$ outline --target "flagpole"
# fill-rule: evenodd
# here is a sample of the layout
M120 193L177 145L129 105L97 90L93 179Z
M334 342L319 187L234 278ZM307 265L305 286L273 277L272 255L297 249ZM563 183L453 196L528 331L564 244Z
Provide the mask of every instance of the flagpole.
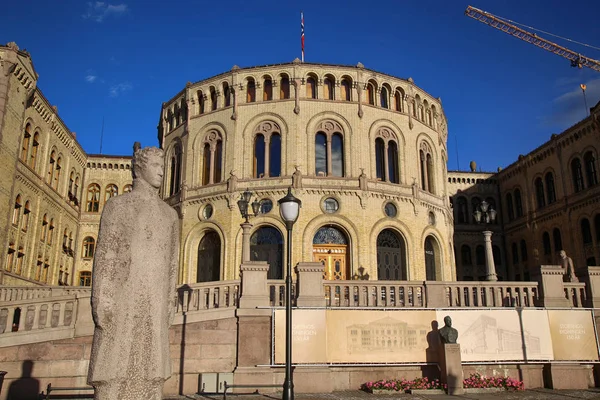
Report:
M301 59L303 63L304 61L304 23L303 12L301 12L301 48L302 54Z

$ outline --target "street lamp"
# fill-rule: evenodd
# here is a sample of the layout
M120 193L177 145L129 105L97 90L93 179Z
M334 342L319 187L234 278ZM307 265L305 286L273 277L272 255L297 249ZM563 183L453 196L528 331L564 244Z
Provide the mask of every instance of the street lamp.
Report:
M492 230L483 231L485 245L486 267L486 281L496 281L498 280L495 268L491 238L492 234ZM497 213L485 200L480 203L479 208L474 211L474 217L477 223L491 224L495 222Z
M287 195L278 201L280 211L280 215L286 226L287 230L287 264L286 279L285 283L286 287L286 307L285 311L286 315L286 346L285 369L285 379L283 385L283 395L282 400L294 400L292 371L291 367L292 359L292 298L291 294L292 278L291 270L292 244L292 229L294 224L298 218L301 205L301 201L291 193L291 187L289 187Z
M237 203L239 209L242 216L246 220L240 225L242 228L242 263L249 261L250 247L250 232L252 225L249 221L249 212L248 206L251 205L253 216L257 216L259 214L260 202L255 199L251 204L250 201L252 196L252 192L247 189L242 194L240 198Z

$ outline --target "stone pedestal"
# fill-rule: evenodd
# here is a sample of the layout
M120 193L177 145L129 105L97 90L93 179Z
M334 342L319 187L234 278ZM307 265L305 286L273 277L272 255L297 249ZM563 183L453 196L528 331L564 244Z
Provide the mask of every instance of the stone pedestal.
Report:
M563 271L560 266L546 265L542 265L533 270L532 277L535 280L539 283L538 288L540 296L540 306L545 307L572 307L565 295L563 283Z
M578 277L581 282L585 283L586 287L586 291L587 301L586 307L595 308L600 308L600 267L594 266L588 266L584 268L579 268L576 272Z
M439 349L439 358L441 378L442 383L447 384L448 392L449 395L459 395L464 394L463 381L463 374L461 361L460 344L453 344L445 343L440 345Z
M253 309L257 307L269 307L269 291L267 285L267 274L269 267L269 263L262 261L249 261L242 264L240 268L241 276L241 295L239 301L239 308L244 309Z
M323 283L323 277L324 265L318 262L302 262L297 264L295 269L298 279L298 286L297 307L325 307L326 304Z
M589 369L586 365L576 364L546 364L544 369L545 386L551 389L587 389L589 384Z

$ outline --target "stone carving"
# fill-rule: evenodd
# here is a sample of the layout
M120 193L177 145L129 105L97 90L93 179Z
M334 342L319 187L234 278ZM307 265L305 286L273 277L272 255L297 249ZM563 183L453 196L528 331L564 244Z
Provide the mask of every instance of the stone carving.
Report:
M368 189L367 186L367 177L364 171L364 168L359 168L361 169L361 173L359 176L359 186L360 190L365 191Z
M292 176L292 187L296 189L301 188L302 188L302 174L300 170L299 169L299 165L295 165L295 170Z
M579 282L578 278L576 277L574 269L574 265L571 257L568 256L564 250L561 250L559 254L561 260L561 264L563 271L563 280L567 282Z
M169 327L173 320L176 307L176 291L179 245L179 222L176 211L158 197L164 171L163 150L153 147L141 149L136 142L133 161L133 191L110 199L106 204L101 217L98 244L94 261L91 306L95 327L88 374L88 383L95 388L95 400L162 400L163 383L171 376L171 364L169 344Z
M440 336L441 342L445 344L457 344L458 332L455 328L452 328L452 320L450 316L446 316L444 319L444 326L438 331Z
M238 178L237 177L235 174L233 168L230 172L230 176L227 181L227 191L230 193L236 191Z

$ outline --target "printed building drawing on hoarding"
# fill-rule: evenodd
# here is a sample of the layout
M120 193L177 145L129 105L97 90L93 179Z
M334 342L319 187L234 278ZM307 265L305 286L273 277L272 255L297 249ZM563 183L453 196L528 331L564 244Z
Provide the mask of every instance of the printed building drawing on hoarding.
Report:
M504 355L513 354L523 356L522 340L525 340L527 352L532 356L541 355L541 349L540 338L532 335L528 332L524 331L522 336L518 325L513 329L499 328L497 319L488 315L481 315L462 334L459 340L463 354L499 354Z
M410 325L406 322L397 320L390 317L386 317L366 324L355 324L347 327L347 350L349 354L367 352L388 352L405 351L417 348L427 348L427 336L428 328L424 325Z

